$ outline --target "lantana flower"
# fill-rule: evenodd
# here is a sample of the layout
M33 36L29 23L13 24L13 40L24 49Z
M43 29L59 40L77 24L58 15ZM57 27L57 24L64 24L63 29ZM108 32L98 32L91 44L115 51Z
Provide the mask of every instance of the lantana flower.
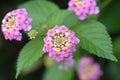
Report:
M70 0L68 3L68 10L72 11L77 15L80 20L85 20L87 15L98 14L99 12L99 6L98 8L97 4L95 0Z
M30 24L32 20L30 17L29 18L27 12L25 8L20 8L22 9L17 9L7 13L2 21L2 25L1 28L2 26L2 31L6 40L14 40L12 39L17 40L18 40L18 41L22 39L22 35L20 31L22 30L25 31L29 31L31 29L31 25Z
M100 65L99 64L94 62L92 57L82 57L79 62L78 64L77 71L78 77L82 80L99 80L99 79L103 72L102 71L100 68Z
M73 52L76 51L75 45L79 43L79 39L75 36L75 33L67 28L67 27L63 25L61 26L56 26L53 28L49 30L48 29L47 35L44 39L44 44L45 42L43 49L44 52L49 54L49 56L54 58L55 60L59 62L63 60L67 60L70 56L71 57Z

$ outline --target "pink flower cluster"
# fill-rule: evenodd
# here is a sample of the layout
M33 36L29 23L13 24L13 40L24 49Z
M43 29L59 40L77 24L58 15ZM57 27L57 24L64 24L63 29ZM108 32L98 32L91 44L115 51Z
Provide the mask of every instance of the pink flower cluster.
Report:
M75 50L76 52L75 44L78 44L79 42L79 40L76 36L75 38L75 33L67 28L67 27L63 25L61 26L56 26L53 28L49 30L48 29L47 35L44 39L44 44L45 42L43 49L44 52L49 54L49 56L54 58L55 60L59 62L60 61L65 60L71 56L72 56L72 54Z
M27 12L25 8L20 8L22 9L17 9L10 12L6 14L3 20L2 21L2 31L6 40L14 40L12 39L17 40L21 40L22 38L22 34L20 32L21 30L28 31L31 29L31 25L30 24L32 20L32 19L28 17Z
M99 13L99 9L97 5L95 0L70 0L68 4L68 10L75 12L75 13L78 17L80 20L85 20L87 15L98 14Z
M78 75L81 80L99 80L100 76L102 75L102 70L101 72L100 65L98 63L94 63L93 58L89 57L84 57L80 59L77 70Z

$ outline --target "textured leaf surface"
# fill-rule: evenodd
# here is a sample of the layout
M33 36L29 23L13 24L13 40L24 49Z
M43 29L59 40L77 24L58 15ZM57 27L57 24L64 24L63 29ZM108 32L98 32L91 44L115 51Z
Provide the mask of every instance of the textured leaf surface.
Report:
M106 58L114 61L118 61L117 60L112 53L113 53L112 45L111 42L112 44L110 37L107 32L104 25L99 22L92 20L93 21L88 20L88 21L81 22L75 27L79 27L80 28L75 28L74 26L74 30L77 32L78 36L80 39L81 40L80 45L83 49L85 49L91 53L92 53L100 57Z
M63 24L66 25L66 26L71 28L72 27L73 27L80 21L77 16L73 13L69 15L68 15L64 21Z
M29 42L25 45L21 51L17 61L17 69L16 78L17 78L21 71L26 68L28 67L38 60L43 54L42 50L43 44L43 40L42 42L41 38L37 38Z
M49 16L46 23L49 28L51 28L57 25L62 26L60 25L65 25L63 24L65 19L71 14L71 12L66 10L60 10L58 11L53 14Z

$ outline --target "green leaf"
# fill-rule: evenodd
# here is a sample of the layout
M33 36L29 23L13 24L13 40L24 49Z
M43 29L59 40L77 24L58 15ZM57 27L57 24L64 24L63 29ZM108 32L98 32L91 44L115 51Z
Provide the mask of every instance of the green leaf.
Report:
M72 79L74 75L74 69L73 68L69 68L71 69L67 71L60 70L58 67L58 65L54 65L52 66L47 69L46 70L43 76L43 79L41 80L74 80Z
M53 14L49 16L46 22L47 26L50 28L55 27L53 26L60 25L58 26L64 25L64 20L72 13L70 11L64 10L60 10L58 11Z
M69 15L68 15L65 19L63 23L65 25L70 28L74 26L80 21L77 16L73 13Z
M42 49L43 45L43 41L42 38L37 38L33 40L32 40L25 45L21 51L17 61L17 69L16 78L17 78L21 71L26 68L33 64L35 62L41 57L42 57L43 54Z
M43 23L45 22L48 16L54 12L57 12L55 11L59 10L57 6L54 4L48 1L40 0L32 0L34 1L30 1L20 5L19 8L26 8L28 12L28 15L33 19L32 22L32 26L35 30L36 29L42 34L41 32Z
M80 46L84 49L85 49L91 53L96 55L100 57L106 58L114 61L118 61L117 60L112 53L113 53L112 45L111 42L112 44L110 37L107 32L105 26L99 22L98 22L94 20L87 20L83 22L81 22L77 25L79 26L75 26L77 27L72 29L76 30L74 31L77 32L79 38L81 42L80 41Z

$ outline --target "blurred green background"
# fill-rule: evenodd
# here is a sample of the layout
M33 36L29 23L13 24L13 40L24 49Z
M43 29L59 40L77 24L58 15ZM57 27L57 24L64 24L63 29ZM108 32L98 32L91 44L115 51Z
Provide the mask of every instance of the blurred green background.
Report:
M11 41L5 40L1 31L0 29L0 80L15 80L16 66L17 58L22 47L27 43L29 39L26 36L26 34L23 35L23 40L19 42L20 41ZM115 55L118 59L120 62L120 0L112 0L112 1L105 9L104 7L103 12L102 10L98 19L99 21L106 25L107 29L110 34L111 38L112 37L114 52ZM120 80L120 63L118 62L114 62L107 60L103 59L104 63L100 63L102 64L101 66L103 70L104 73L101 79L99 80ZM25 2L30 1L28 0L0 0L0 22L1 22L5 14L10 11L17 8L18 5ZM42 80L43 75L46 69L42 64L41 68L39 64L37 68L37 69L34 70L30 68L31 72L29 74L29 70L24 74L20 76L17 80ZM67 4L68 0L49 0L61 7L59 8L65 9L67 8ZM75 78L71 79L72 80L76 80L78 79L75 72ZM106 0L101 0L101 3L105 1Z

